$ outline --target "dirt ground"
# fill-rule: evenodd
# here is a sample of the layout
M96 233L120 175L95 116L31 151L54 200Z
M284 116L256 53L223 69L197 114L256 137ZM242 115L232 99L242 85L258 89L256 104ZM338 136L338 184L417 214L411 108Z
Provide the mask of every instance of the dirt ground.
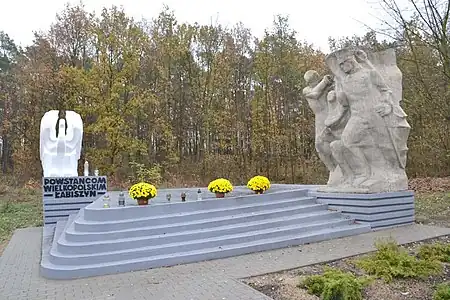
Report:
M315 274L321 274L325 266L336 267L362 275L363 273L348 262L358 257L346 259L322 265L316 265L283 272L245 279L244 282L259 291L267 295L275 300L317 300L320 298L308 294L307 291L297 287L300 282L305 276ZM416 223L445 227L450 227L450 177L443 178L418 178L410 180L410 188L416 192ZM443 275L431 277L424 280L396 280L389 284L387 284L380 280L374 282L364 290L364 300L431 300L435 285L445 281L450 281L450 264L445 264ZM441 238L413 244L405 245L412 253L422 244L439 241L450 242L450 236L446 236Z
M325 264L310 266L288 271L250 278L243 280L246 284L276 300L318 300L319 298L313 295L309 295L306 290L296 287L306 275L322 274L325 266L333 267L352 272L358 275L364 275L362 271L355 268L350 262L355 259L362 256L350 258ZM415 280L417 279L394 280L392 283L388 284L380 280L375 281L365 289L363 298L367 300L431 300L435 285L442 282L450 281L450 264L445 264L443 274L439 276L433 276L425 279ZM408 250L414 254L420 245L438 242L443 242L450 243L450 236L446 236L441 238L405 245Z

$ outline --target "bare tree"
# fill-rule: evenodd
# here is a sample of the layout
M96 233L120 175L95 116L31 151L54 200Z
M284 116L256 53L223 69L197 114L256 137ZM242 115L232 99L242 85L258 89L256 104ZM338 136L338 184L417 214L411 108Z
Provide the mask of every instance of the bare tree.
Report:
M382 20L383 23L388 26L389 31L383 31L392 37L392 31L394 31L395 36L402 39L405 44L413 51L415 47L425 46L433 49L434 54L438 57L440 63L436 66L439 71L450 80L450 29L449 25L450 15L450 0L407 0L403 1L406 5L402 7L399 0L381 0L380 5L387 14L390 20Z

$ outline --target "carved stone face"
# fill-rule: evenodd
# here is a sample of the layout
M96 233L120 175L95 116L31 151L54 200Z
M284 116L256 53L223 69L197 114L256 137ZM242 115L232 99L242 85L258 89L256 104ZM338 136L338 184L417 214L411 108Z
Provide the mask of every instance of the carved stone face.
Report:
M351 72L353 69L353 63L352 61L348 59L341 63L341 66L340 64L342 71L344 71L346 73L351 73Z
M355 69L357 64L356 60L352 57L348 58L340 63L340 67L343 71L344 72L348 74L353 72Z

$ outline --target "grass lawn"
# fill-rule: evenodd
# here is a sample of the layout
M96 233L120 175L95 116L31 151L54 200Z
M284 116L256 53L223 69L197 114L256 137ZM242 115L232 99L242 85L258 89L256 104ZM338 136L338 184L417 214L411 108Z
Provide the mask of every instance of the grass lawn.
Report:
M15 230L19 228L38 226L42 226L42 197L40 189L26 188L14 188L0 185L0 255ZM450 227L450 192L434 192L432 193L422 193L416 194L416 212L417 222L427 224L446 227Z
M2 253L4 248L15 230L19 228L39 226L42 226L43 221L42 216L42 194L40 189L24 188L23 189L0 186L0 254Z
M425 224L438 226L443 227L450 227L450 191L444 192L422 193L416 194L416 222Z

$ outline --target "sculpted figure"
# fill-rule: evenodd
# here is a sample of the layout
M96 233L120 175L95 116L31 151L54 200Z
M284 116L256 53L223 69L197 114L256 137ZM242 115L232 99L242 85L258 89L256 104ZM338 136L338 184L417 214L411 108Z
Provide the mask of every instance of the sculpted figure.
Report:
M349 107L346 97L344 93L340 93L338 96L335 90L329 92L327 96L328 106L328 114L324 124L326 127L327 131L331 133L335 140L340 139L342 132L344 128L347 123L350 116L348 111Z
M394 61L393 66L389 67L387 62L383 61L384 65L380 69L384 69L383 75L378 71L370 61L366 53L360 49L355 52L356 59L361 62L364 67L376 72L378 76L380 88L387 89L386 98L383 102L385 107L378 107L377 112L381 114L389 137L389 142L379 144L380 147L386 159L393 167L397 165L401 168L405 170L407 157L407 141L410 130L410 126L406 119L407 115L401 107L400 103L402 96L402 75ZM379 57L384 53L378 53L378 56L371 59L378 61L384 58L395 57L395 53L390 55L385 55L390 52L388 49L383 57ZM383 114L384 109L391 110L391 113ZM391 83L387 83L390 78Z
M315 115L315 146L318 153L319 157L324 163L329 171L332 172L336 166L331 154L331 150L328 143L327 143L322 139L325 138L324 132L326 128L325 123L328 114L327 93L331 90L333 82L331 75L326 75L321 79L316 70L310 70L305 73L304 78L308 86L303 89L303 93L310 107Z
M344 129L350 117L349 105L344 93L338 93L335 91L330 91L328 95L328 116L325 122L326 129L324 131L328 133L328 137L326 140L329 146L331 153L333 153L333 149L342 149L338 152L343 154L339 156L332 156L334 161L335 161L336 167L330 174L328 182L329 187L347 183L352 173L351 174L350 168L343 157L345 153L342 143L341 138Z
M399 105L401 94L401 79L398 75L399 71L395 63L395 55L393 51L384 53L371 61L365 52L358 50L343 49L330 54L325 60L335 76L336 86L336 94L347 102L350 113L348 120L338 139L332 142L330 148L341 173L343 180L329 183L325 191L348 192L372 192L395 191L407 189L407 178L404 169L406 161L406 142L409 132L409 125L405 120L406 115ZM331 110L326 123L327 128L332 128L333 121L337 120ZM381 68L387 76L383 76L378 70L378 64ZM394 86L395 94L391 88L390 85ZM388 85L385 77L390 81Z
M60 114L57 110L53 110L44 114L41 120L40 135L40 155L44 177L55 177L78 176L78 160L80 160L83 130L83 125L80 115L72 111L66 111L65 117Z

